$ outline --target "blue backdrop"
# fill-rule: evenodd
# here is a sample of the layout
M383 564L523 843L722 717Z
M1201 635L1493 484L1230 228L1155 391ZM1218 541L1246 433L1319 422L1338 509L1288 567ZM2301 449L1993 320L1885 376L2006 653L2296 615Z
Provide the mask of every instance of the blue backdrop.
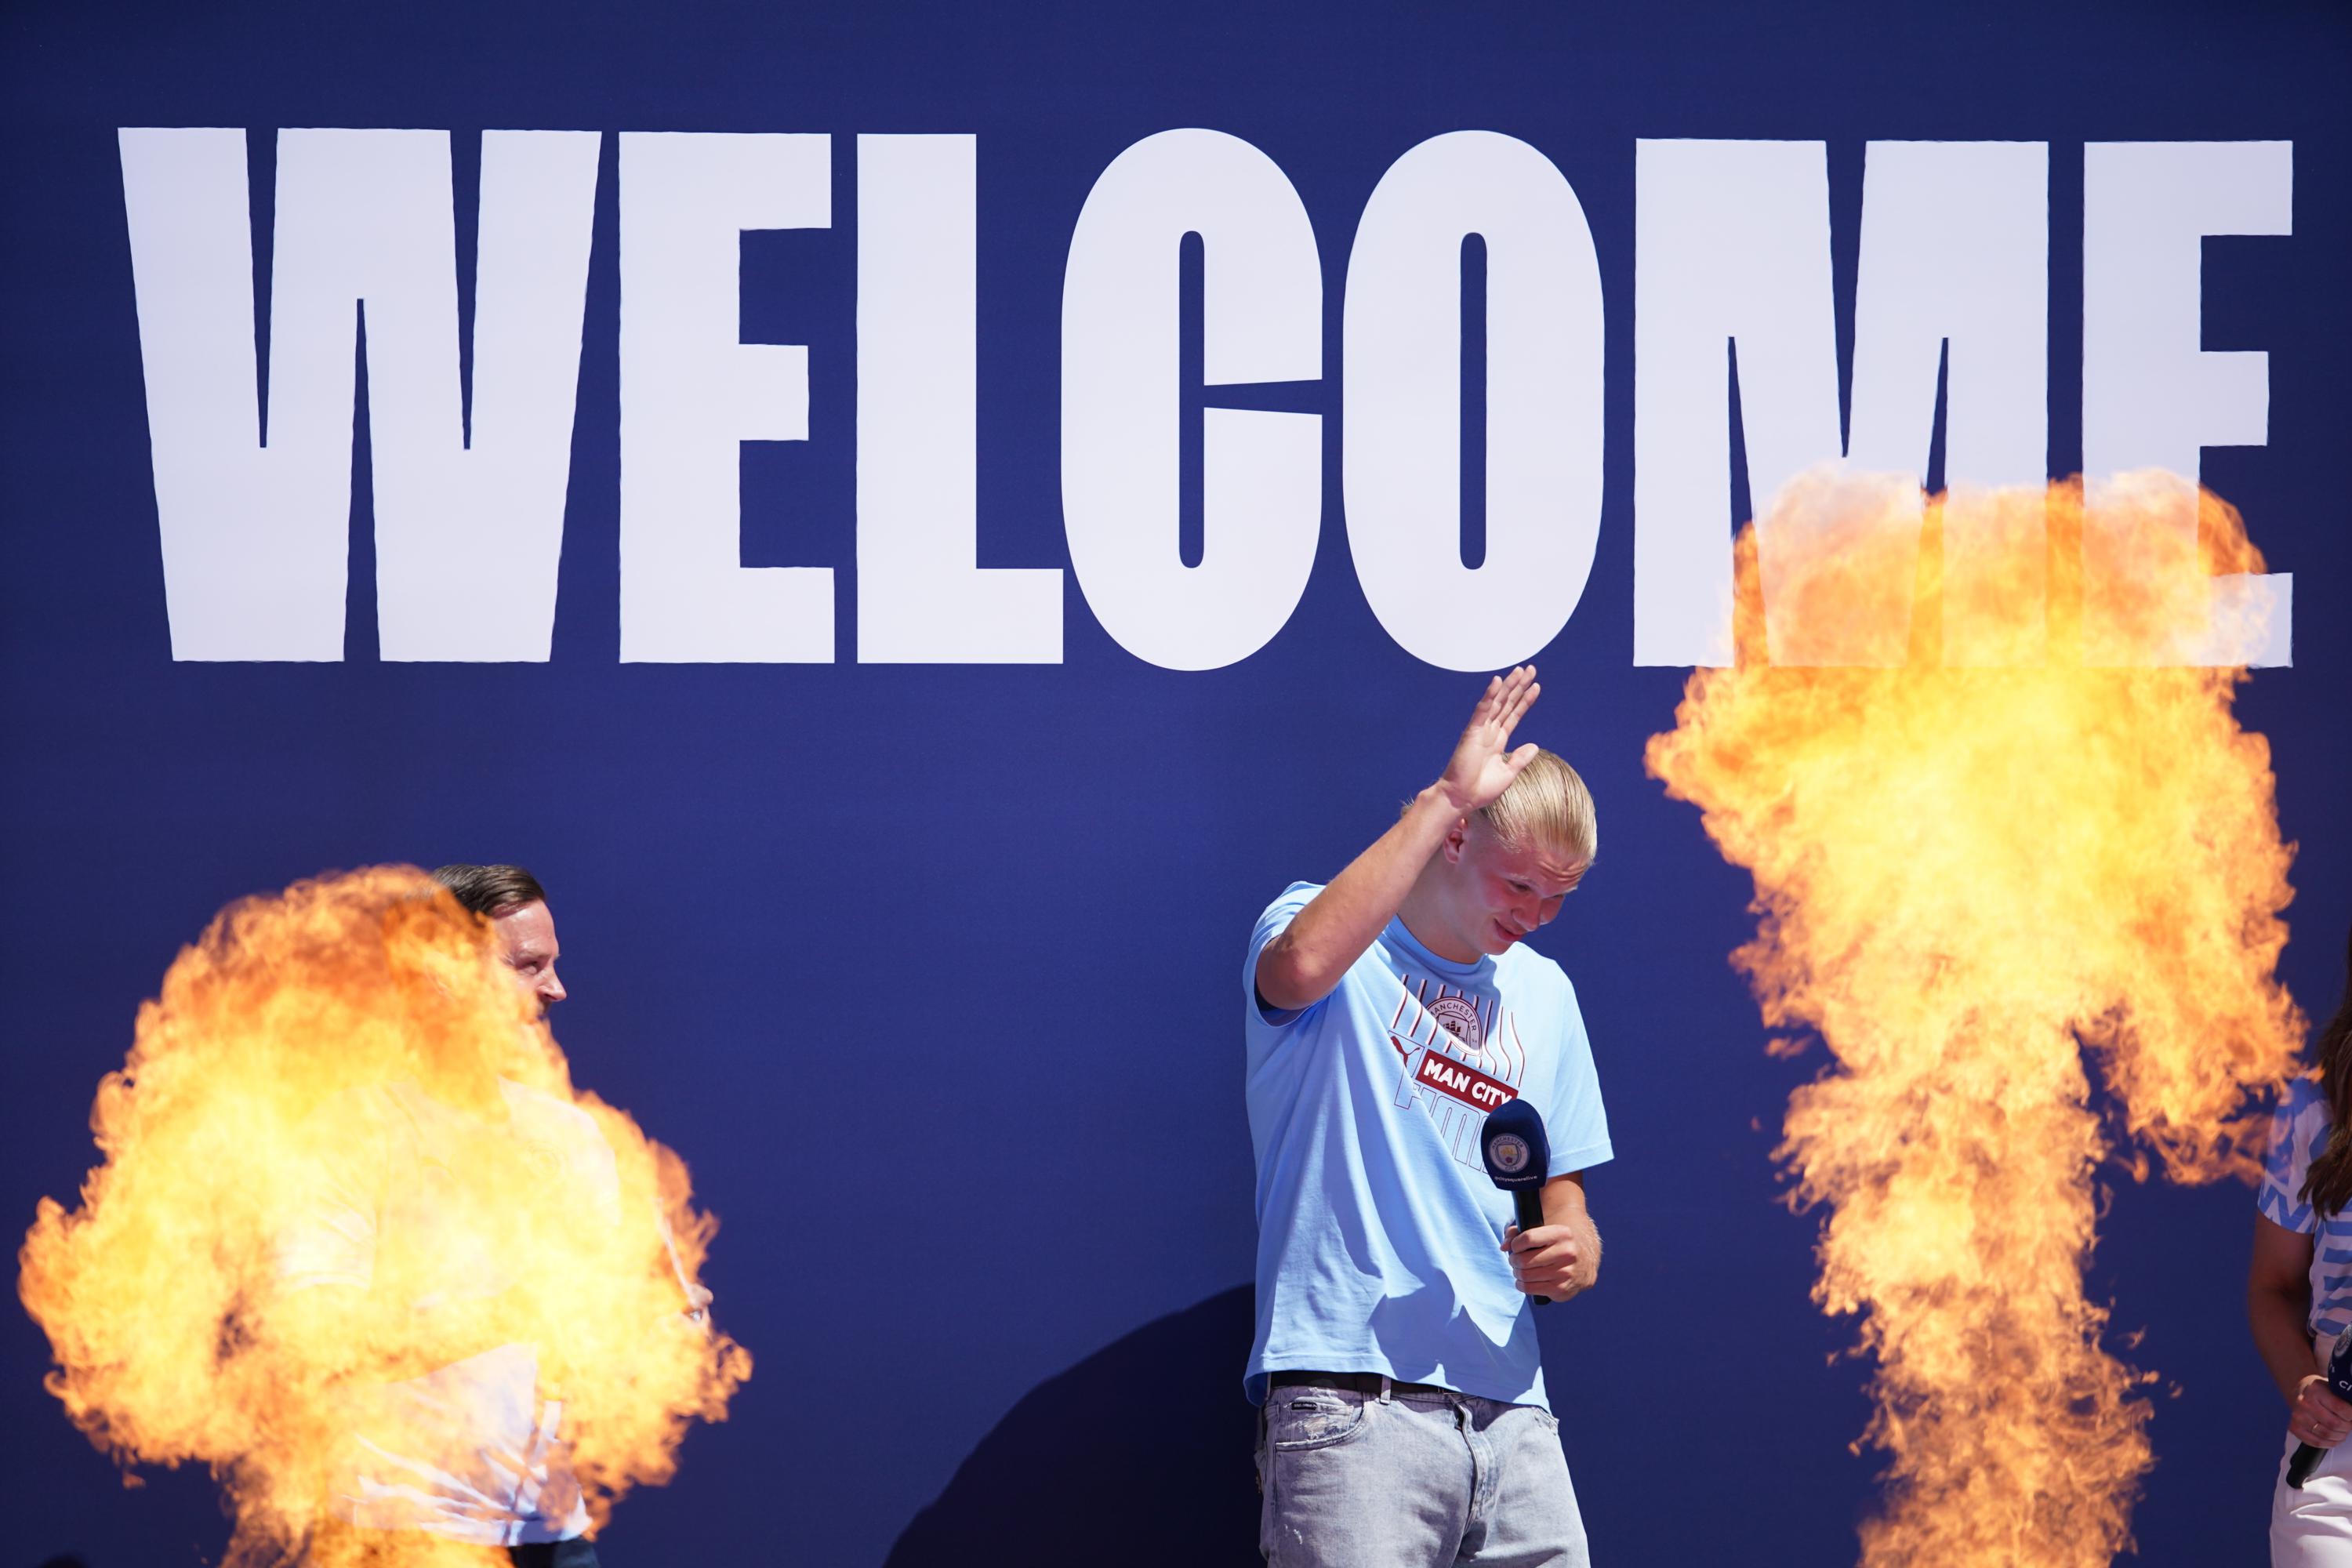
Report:
M2204 473L2298 588L2294 665L2257 674L2240 710L2273 744L2284 835L2300 844L2285 975L2307 1010L2333 1006L2352 897L2344 437L2352 345L2352 22L2321 4L1986 4L1934 16L1877 5L1246 5L13 6L0 21L0 817L5 832L0 1210L22 1224L89 1166L88 1101L173 952L227 899L329 868L389 860L520 860L551 889L572 995L555 1020L578 1077L683 1152L723 1226L709 1272L725 1323L759 1358L728 1422L690 1437L677 1482L626 1502L605 1541L614 1568L702 1560L834 1563L1099 1561L1254 1562L1248 1410L1239 1392L1254 1234L1234 977L1252 916L1292 878L1328 876L1441 764L1477 681L1419 663L1381 630L1352 572L1339 498L1340 284L1358 216L1385 168L1429 135L1481 127L1530 142L1566 174L1591 221L1607 303L1606 483L1591 585L1541 660L1547 691L1528 729L1585 772L1606 829L1601 865L1538 942L1580 984L1620 1153L1590 1184L1610 1258L1601 1289L1542 1321L1546 1361L1599 1562L1839 1563L1874 1493L1851 1329L1808 1304L1813 1223L1779 1209L1769 1153L1786 1095L1822 1058L1777 1061L1727 954L1751 931L1747 885L1640 767L1643 739L1670 724L1684 671L1632 664L1634 142L1643 137L1790 138L1827 142L1842 353L1849 352L1864 148L1870 139L2042 140L2051 143L2050 469L2079 468L2083 142L2115 140L2292 140L2293 236L2205 243L2203 345L2269 353L2269 444L2209 450ZM552 656L545 664L392 664L376 658L367 433L358 433L347 657L338 664L173 662L116 130L129 125L251 128L326 126L451 129L462 216L485 127L604 131ZM1314 224L1325 275L1326 377L1232 400L1322 414L1327 489L1320 551L1297 612L1261 652L1208 673L1157 668L1111 639L1066 574L1063 662L1030 667L857 665L854 658L855 134L887 131L978 134L980 563L1066 568L1058 468L1061 286L1074 221L1104 165L1139 137L1182 125L1231 132L1282 165ZM841 663L676 666L619 663L616 131L829 132L835 226L745 237L741 338L809 345L810 439L745 448L743 563L835 566ZM2242 1323L2249 1193L2135 1185L2117 1172L2092 1283L2163 1377L2138 1538L2150 1564L2254 1562L2283 1415ZM207 1479L166 1474L128 1492L38 1386L47 1346L21 1313L0 1331L0 1427L12 1561L74 1550L96 1568L207 1559L226 1537ZM922 1150L918 1178L874 1154L883 1124Z

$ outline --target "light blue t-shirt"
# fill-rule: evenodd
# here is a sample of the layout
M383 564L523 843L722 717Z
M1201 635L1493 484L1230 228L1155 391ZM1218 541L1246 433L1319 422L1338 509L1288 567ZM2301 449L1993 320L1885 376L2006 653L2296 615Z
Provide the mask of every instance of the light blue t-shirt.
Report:
M2328 1107L2320 1084L2306 1078L2293 1081L2273 1115L2263 1177L2256 1197L2259 1212L2282 1226L2313 1237L2314 1247L2309 1275L2311 1302L2307 1327L2315 1338L2340 1334L2352 1325L2352 1205L2333 1215L2321 1215L2300 1194L2311 1163L2325 1146L2332 1128Z
M1244 1376L1249 1398L1263 1403L1269 1373L1288 1370L1374 1373L1549 1410L1529 1299L1517 1290L1499 1240L1516 1215L1512 1199L1486 1174L1478 1140L1487 1112L1511 1098L1526 1098L1545 1120L1551 1177L1587 1169L1612 1155L1591 1049L1570 983L1556 963L1521 945L1468 965L1435 957L1394 920L1328 997L1298 1014L1264 1012L1254 983L1260 952L1322 889L1293 884L1257 921L1244 969L1247 1104L1257 1169L1256 1335Z

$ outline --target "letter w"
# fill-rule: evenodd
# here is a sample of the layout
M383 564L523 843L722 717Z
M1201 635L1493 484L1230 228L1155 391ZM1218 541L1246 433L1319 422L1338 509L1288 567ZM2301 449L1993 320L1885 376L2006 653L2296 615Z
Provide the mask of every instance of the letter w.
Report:
M268 430L260 429L245 134L240 129L121 129L120 139L173 658L184 660L337 660L343 651L358 307L365 310L381 657L394 660L546 660L551 646L600 142L596 132L486 132L482 139L470 441L460 405L451 153L446 131L302 129L279 132L270 306Z

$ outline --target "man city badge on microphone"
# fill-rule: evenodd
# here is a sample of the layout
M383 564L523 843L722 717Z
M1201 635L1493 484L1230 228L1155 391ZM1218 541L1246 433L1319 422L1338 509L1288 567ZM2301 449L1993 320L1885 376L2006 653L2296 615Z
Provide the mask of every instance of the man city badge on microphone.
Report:
M1541 1115L1523 1099L1513 1099L1497 1107L1487 1117L1480 1140L1484 1166L1492 1183L1511 1194L1517 1227L1523 1235L1545 1224L1540 1194L1550 1161L1548 1140ZM1549 1298L1532 1294L1529 1299L1538 1306L1548 1305Z
M1513 1098L1495 1109L1486 1118L1478 1143L1486 1173L1497 1186L1524 1194L1531 1199L1545 1181L1549 1157L1548 1141L1540 1114L1524 1100ZM1539 1211L1521 1226L1526 1230L1542 1223Z

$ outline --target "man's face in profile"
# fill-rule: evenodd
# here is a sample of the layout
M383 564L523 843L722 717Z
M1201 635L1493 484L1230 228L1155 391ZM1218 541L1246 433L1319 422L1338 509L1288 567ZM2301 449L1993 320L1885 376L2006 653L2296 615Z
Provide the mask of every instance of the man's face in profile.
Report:
M541 900L518 906L493 918L492 924L502 960L513 973L517 984L532 996L535 1007L542 1014L549 1005L564 999L567 994L556 973L560 948L549 907Z

